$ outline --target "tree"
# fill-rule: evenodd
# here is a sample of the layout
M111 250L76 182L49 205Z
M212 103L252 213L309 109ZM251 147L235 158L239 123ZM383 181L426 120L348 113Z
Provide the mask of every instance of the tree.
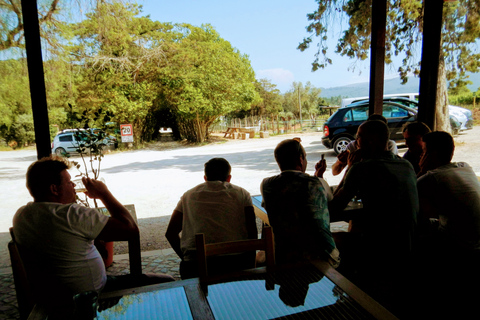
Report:
M161 86L161 93L166 103L174 109L179 130L182 137L194 142L202 142L208 138L208 128L218 117L223 116L233 111L250 109L255 102L259 101L260 97L254 86L255 80L254 73L247 56L241 54L219 35L211 25L204 25L198 27L185 24L180 26L184 36L176 42L172 43L167 56L168 64L160 70L159 79Z
M301 105L302 119L307 118L315 122L316 116L320 113L319 106L325 101L320 97L321 89L314 86L309 82L306 83L305 86L300 82L293 82L291 89L284 94L284 101L283 106L285 111L291 113L295 115L295 117L300 118L300 111L299 102Z
M459 79L455 83L462 85L466 84L466 71L478 72L480 66L479 62L480 54L476 53L476 42L480 35L480 7L477 0L461 0L453 2L444 2L444 19L442 37L442 47L439 68L439 83L437 87L437 112L436 116L437 130L449 129L446 86L446 80ZM347 16L349 24L338 41L335 53L359 60L367 60L370 47L371 11L372 0L316 0L319 5L316 12L306 15L312 23L306 27L310 35L303 40L297 48L303 51L308 48L316 37L318 41L318 49L312 64L313 70L326 67L333 62L328 54L328 30L332 21L339 21ZM419 0L409 0L399 1L389 0L388 5L386 32L386 50L385 63L391 63L393 56L403 56L402 65L397 69L404 83L408 80L408 74L419 75L420 64L416 55L420 46L423 27L423 2Z
M74 58L71 64L77 71L75 78L78 91L72 111L92 119L89 125L93 125L93 119L103 119L98 112L107 112L113 116L107 119L119 123L132 123L137 140L149 139L145 135L146 130L145 126L148 113L158 93L157 83L153 81L159 69L164 63L164 57L163 44L165 31L171 29L169 25L153 21L146 17L137 17L141 11L137 4L123 4L119 2L107 3L97 3L95 10L87 14L87 19L79 23L71 25L75 40L68 48Z
M260 79L255 82L255 86L258 93L261 99L258 103L253 106L259 108L259 115L270 115L272 118L276 115L283 110L281 101L282 97L279 89L276 89L277 85L272 83L267 79Z
M24 36L24 29L22 15L21 0L0 0L0 51L13 48L25 49ZM54 30L59 22L56 18L60 12L59 4L60 0L50 0L48 1L39 1L39 22L42 31L41 36L48 41L50 45L54 45L51 35L56 33Z

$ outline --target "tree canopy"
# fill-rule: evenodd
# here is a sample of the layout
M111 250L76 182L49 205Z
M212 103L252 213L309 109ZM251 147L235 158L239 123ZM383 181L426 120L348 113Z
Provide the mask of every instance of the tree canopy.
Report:
M307 27L308 36L299 44L298 49L303 51L310 47L312 43L317 42L318 47L312 65L313 70L327 67L332 61L328 48L329 31L333 23L347 19L348 23L337 43L334 52L338 54L359 60L364 60L368 58L370 47L371 21L371 10L372 0L316 0L318 7L316 11L307 15L311 22ZM480 37L480 7L477 0L459 0L444 3L443 18L442 47L440 61L439 74L442 79L437 89L437 94L441 112L445 113L447 100L445 84L447 80L453 80L452 86L463 86L467 84L466 71L478 72L480 67L479 60L480 56L477 49L477 41ZM386 45L385 63L390 64L394 56L402 57L402 65L398 67L398 71L404 83L410 74L419 75L420 67L419 55L423 28L423 0L409 0L399 1L387 0ZM443 121L439 122L441 129Z

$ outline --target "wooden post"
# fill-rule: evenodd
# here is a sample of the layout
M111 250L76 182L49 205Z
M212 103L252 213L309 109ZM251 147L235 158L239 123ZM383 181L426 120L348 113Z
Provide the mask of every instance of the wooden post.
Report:
M370 83L369 94L369 100L370 104L369 109L369 115L374 113L383 114L383 98L384 76L385 52L385 35L387 11L387 0L376 0L372 2L372 20L371 43Z
M37 0L22 0L21 2L23 19L25 42L27 57L28 72L30 87L30 91L32 106L36 147L38 160L51 154L51 145L47 104L43 64L41 46L39 26Z

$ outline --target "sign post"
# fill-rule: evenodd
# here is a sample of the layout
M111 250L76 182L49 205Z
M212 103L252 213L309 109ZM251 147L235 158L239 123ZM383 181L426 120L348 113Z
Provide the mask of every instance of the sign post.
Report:
M120 127L122 143L130 143L134 142L133 135L133 129L132 124L122 124L124 125L120 125Z

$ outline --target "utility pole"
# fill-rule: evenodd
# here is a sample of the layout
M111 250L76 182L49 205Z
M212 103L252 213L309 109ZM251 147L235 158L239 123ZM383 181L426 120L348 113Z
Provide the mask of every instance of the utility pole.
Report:
M299 82L298 91L298 98L299 106L300 120L300 124L301 132L303 132L302 123L302 110L301 105L300 88L300 84Z

